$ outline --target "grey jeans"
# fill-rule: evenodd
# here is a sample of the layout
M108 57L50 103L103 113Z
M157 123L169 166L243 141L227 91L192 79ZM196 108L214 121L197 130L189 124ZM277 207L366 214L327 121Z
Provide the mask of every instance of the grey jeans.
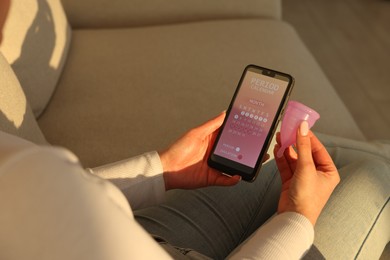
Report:
M342 180L332 195L315 226L315 240L312 248L305 258L310 259L378 259L390 238L390 208L389 204L390 190L390 143L382 142L365 143L317 134L327 148L339 170ZM258 177L254 183L248 183L242 182L233 187L211 187L194 190L176 190L168 192L166 203L134 212L137 220L149 233L162 238L169 244L181 248L180 253L191 255L191 250L214 259L224 259L235 248L276 212L281 186L280 178L275 163L272 161L264 165Z

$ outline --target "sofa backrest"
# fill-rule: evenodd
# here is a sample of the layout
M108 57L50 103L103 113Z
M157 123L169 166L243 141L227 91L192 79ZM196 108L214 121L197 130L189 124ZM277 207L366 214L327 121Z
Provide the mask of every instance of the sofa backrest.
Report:
M21 85L30 104L35 117L38 117L43 111L47 105L55 88L63 67L66 57L70 40L70 28L61 4L60 0L35 0L24 1L16 0L11 2L11 5L3 32L3 41L0 47L0 50L8 61L15 73Z
M151 25L156 25L221 19L260 18L277 19L281 19L281 0L194 0L190 1L180 0L113 0L62 0L63 5L72 28L96 28L119 27L133 27Z
M19 136L23 138L38 144L45 144L46 142L41 131L40 130L22 89L13 71L4 56L0 52L0 131L3 131L13 135Z

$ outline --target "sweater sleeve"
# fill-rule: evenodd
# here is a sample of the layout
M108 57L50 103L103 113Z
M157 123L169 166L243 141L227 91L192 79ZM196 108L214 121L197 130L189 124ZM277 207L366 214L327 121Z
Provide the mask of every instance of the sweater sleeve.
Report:
M157 204L163 201L165 197L165 185L163 177L163 168L159 156L157 152L149 152L132 158L88 170L93 174L110 181L120 189L126 197L130 204L133 210L138 209Z
M0 188L1 192L0 201L2 212L0 216L0 247L0 259L59 259L92 259L96 260L111 259L172 259L136 221L125 197L113 184L85 172L75 155L66 150L57 148L45 148L16 142L14 146L7 140L3 142L0 132L0 143L6 146L0 145Z
M314 229L310 221L302 215L294 212L287 212L276 216L261 227L256 232L230 254L229 259L299 259L303 257L310 248L314 239Z

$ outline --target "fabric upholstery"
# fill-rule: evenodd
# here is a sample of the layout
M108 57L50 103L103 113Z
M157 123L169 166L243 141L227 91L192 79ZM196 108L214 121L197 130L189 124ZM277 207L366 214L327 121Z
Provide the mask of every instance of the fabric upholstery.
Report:
M37 1L12 1L10 9L4 29L4 39L0 49L11 65L17 76L36 117L40 115L45 108L54 90L61 72L65 60L70 39L70 30L64 13L61 5L60 0L39 0Z
M174 23L207 20L242 18L265 18L280 19L281 15L281 0L216 0L212 1L206 0L192 0L188 1L178 0L172 0L168 1L160 0L149 1L137 0L113 0L109 1L103 0L62 0L64 8L67 14L69 21L73 28L89 28L128 27Z
M23 91L17 79L10 66L2 54L0 52L0 127L0 131L6 132L40 144L46 143L42 133L39 128L30 108Z
M349 113L312 56L290 26L280 21L267 20L230 20L143 28L107 30L74 30L72 44L67 63L55 94L47 110L38 121L46 137L51 143L65 146L77 154L85 166L91 167L114 161L155 149L163 149L187 130L211 118L227 108L245 66L251 63L279 70L293 75L297 81L291 98L302 102L321 113L321 118L315 125L314 130L357 139L364 138Z

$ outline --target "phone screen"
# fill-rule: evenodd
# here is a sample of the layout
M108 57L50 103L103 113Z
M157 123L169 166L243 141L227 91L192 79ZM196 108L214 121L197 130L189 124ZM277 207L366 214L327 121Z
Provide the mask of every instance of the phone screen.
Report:
M257 170L272 138L276 126L281 112L286 102L292 86L292 77L286 74L263 68L252 65L249 65L245 70L228 111L221 131L220 132L208 163L213 167L216 163L223 166L218 168L228 174L241 174L244 179L253 180Z

